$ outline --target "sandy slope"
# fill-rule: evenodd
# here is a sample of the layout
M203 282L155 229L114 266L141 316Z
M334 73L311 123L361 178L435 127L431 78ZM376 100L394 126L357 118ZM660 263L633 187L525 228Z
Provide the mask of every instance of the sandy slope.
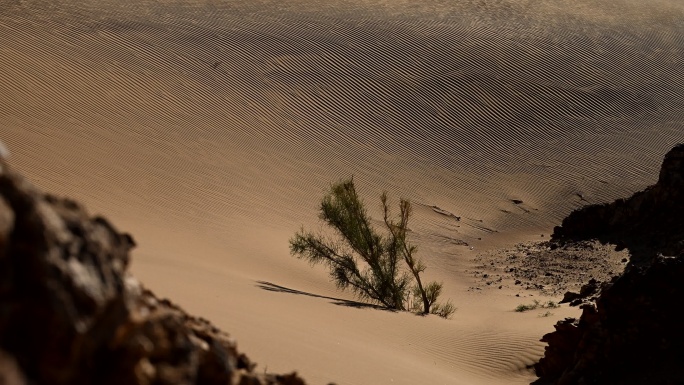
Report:
M338 384L419 383L471 384L526 383L534 378L524 367L539 358L544 347L536 340L572 309L558 309L552 317L513 313L512 308L530 298L517 298L515 289L469 293L473 277L465 272L478 250L546 235L569 211L588 202L604 202L653 184L661 158L674 143L684 141L684 7L677 1L583 1L577 2L509 1L342 1L320 3L305 1L142 1L31 1L0 1L0 137L9 147L14 165L42 188L82 200L93 212L103 213L138 239L133 271L152 288L235 334L243 349L271 371L299 370L312 384L335 380ZM427 277L445 281L446 293L460 307L452 321L346 306L349 295L335 291L324 272L288 256L287 240L302 224L315 227L316 204L331 181L353 175L373 210L382 189L416 202L412 231L430 267Z

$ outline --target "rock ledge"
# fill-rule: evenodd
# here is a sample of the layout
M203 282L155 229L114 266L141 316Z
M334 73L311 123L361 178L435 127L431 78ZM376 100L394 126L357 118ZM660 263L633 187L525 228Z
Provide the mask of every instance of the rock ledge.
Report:
M621 199L609 204L588 206L572 213L555 230L553 238L558 242L594 238L628 248L632 257L623 274L601 284L594 282L583 293L567 296L569 301L580 301L582 312L580 320L569 318L555 324L556 331L545 335L541 340L548 343L544 357L534 366L541 383L568 384L684 384L683 354L684 334L678 302L684 295L684 175L684 145L678 145L665 156L658 183L626 199Z
M204 319L191 316L167 300L159 299L128 273L129 251L136 244L130 235L119 232L103 217L90 217L82 207L74 201L43 194L14 172L0 156L0 384L132 384L136 385L191 384L228 384L253 385L266 384L303 385L304 381L295 374L283 375L257 375L250 360L238 351L235 341Z

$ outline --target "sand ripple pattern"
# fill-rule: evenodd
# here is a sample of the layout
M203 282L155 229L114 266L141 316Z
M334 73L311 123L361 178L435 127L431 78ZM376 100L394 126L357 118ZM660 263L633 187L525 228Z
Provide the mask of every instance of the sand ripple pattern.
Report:
M0 0L0 138L11 151L13 163L44 189L75 197L135 234L146 234L142 251L174 249L175 245L214 245L223 258L228 245L251 245L246 259L269 255L268 273L281 272L283 281L301 265L288 265L286 239L302 224L313 225L318 199L331 181L354 175L374 214L379 214L375 197L381 190L416 201L412 234L430 259L428 264L447 280L463 270L453 255L497 235L546 232L573 209L585 204L610 201L653 184L664 152L684 139L684 5L680 0L566 0L550 1L486 0L350 0L328 1L292 0L219 1L207 0L135 1ZM444 333L414 335L406 340L448 375L455 367L493 384L534 361L541 351L535 337L521 332L487 333L486 325L470 336L445 327Z
M126 154L122 164L102 167L101 183L136 183L135 172L153 175L140 188L167 190L167 196L124 196L143 206L158 200L172 207L191 207L188 212L169 213L219 227L231 213L255 217L267 209L283 219L311 213L312 198L337 177L356 175L374 190L389 189L429 205L434 204L477 220L485 219L490 230L548 226L585 201L602 202L650 184L659 160L672 143L684 140L684 37L682 5L661 0L648 6L628 0L618 8L607 3L596 9L588 2L526 5L502 0L491 2L343 2L323 5L304 2L92 2L4 2L0 4L0 123L3 139L21 155L54 141ZM64 163L89 165L92 160L64 154ZM522 211L509 206L512 198L530 202ZM60 125L80 127L69 131L53 129ZM280 196L283 204L272 208L273 197Z

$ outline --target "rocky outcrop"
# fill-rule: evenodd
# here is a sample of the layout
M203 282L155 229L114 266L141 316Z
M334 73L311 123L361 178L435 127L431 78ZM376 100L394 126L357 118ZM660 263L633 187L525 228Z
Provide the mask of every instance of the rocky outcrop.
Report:
M156 297L127 272L130 251L136 244L130 235L118 232L112 224L102 217L92 217L76 202L43 194L10 169L0 156L0 383L7 384L173 384L274 384L299 385L305 383L295 375L257 375L250 360L238 351L235 341L204 319L191 316L170 302Z
M548 343L544 356L535 367L537 376L557 384L684 384L684 371L682 351L684 347L684 332L678 300L684 296L684 259L680 257L660 257L655 259L649 267L633 266L612 283L605 284L595 304L585 304L581 306L582 312L580 319L566 319L555 325L556 331L545 335L541 340Z
M684 144L679 144L667 153L664 159L657 184L635 194L627 199L621 199L609 204L587 206L573 212L562 221L562 225L555 228L552 239L556 241L579 240L593 238L622 247L629 248L633 262L639 263L644 262L659 252L665 255L680 255L684 250Z
M600 283L596 279L592 278L585 284L580 288L579 293L576 293L569 291L565 293L563 299L558 303L568 303L572 306L577 306L585 302L594 302L598 297L599 292L600 288Z
M628 247L633 258L622 275L600 285L596 281L586 287L585 293L568 296L568 300L582 302L580 320L569 318L555 324L556 331L545 335L541 340L548 343L544 357L534 366L541 383L570 384L684 384L684 369L683 363L684 335L678 302L684 293L684 145L678 145L666 155L657 184L630 197L610 204L586 207L570 214L554 232L555 242L594 238Z

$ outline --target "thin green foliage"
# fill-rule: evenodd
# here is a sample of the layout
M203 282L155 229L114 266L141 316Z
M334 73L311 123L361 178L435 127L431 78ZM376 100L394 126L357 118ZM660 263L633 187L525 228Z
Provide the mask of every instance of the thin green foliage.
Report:
M383 192L381 199L386 234L380 234L371 224L371 220L362 201L356 191L352 178L332 185L329 192L322 199L318 217L335 231L337 237L333 239L302 229L290 240L290 252L299 258L303 258L314 264L322 263L329 268L331 278L340 289L350 289L359 296L395 310L410 310L426 314L433 313L447 318L456 310L450 302L442 306L435 306L442 289L442 284L435 282L423 283L420 274L426 270L425 264L414 255L418 249L407 240L408 223L411 212L411 205L409 201L402 199L399 206L400 210L398 217L393 218L389 208L387 194Z
M554 301L550 301L543 303L534 299L532 304L521 304L517 306L514 310L517 312L523 312L540 308L546 309L557 308L561 306Z

